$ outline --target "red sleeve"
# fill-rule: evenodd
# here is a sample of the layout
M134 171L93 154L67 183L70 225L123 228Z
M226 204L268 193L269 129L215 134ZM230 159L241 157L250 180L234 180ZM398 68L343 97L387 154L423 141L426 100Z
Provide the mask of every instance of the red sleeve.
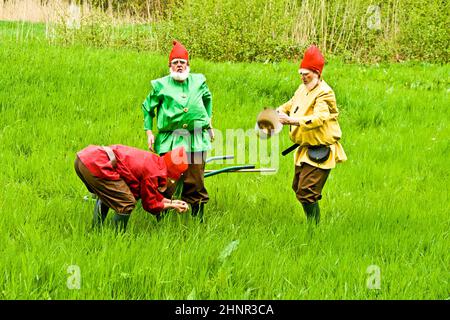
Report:
M164 209L164 205L162 201L164 198L159 192L155 183L148 179L144 179L141 185L141 199L144 210L153 214L157 214Z

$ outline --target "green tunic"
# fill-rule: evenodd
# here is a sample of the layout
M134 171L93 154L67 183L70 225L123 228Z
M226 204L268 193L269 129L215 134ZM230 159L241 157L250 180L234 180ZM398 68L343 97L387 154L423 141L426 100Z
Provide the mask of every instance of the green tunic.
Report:
M209 135L207 130L210 126L212 111L212 100L210 91L206 84L206 78L201 74L190 74L188 78L182 82L178 82L169 76L151 81L153 89L142 104L144 116L144 130L153 130L153 119L156 114L158 134L155 140L155 151L159 154L168 152L177 147L184 146L187 152L191 152L206 151L211 149L211 144Z

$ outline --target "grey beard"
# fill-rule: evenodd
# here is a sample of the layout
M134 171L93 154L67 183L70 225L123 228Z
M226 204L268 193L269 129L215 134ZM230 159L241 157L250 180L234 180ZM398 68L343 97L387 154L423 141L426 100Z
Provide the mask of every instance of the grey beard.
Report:
M183 73L175 72L170 69L170 75L174 80L179 81L185 81L188 77L190 73L190 70L188 66L185 71Z

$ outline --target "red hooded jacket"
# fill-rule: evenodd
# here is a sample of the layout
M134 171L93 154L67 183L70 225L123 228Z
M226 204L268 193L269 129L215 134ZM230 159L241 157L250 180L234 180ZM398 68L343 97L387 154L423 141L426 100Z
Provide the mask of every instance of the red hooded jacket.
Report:
M166 184L167 178L167 168L163 158L149 152L128 146L120 145L114 145L110 146L116 157L117 163L116 168L113 168L106 152L99 146L90 145L77 153L80 160L95 177L107 180L124 180L137 200L142 198L142 205L145 210L152 213L157 213L163 210L164 206L162 201L164 198L159 192L157 188Z

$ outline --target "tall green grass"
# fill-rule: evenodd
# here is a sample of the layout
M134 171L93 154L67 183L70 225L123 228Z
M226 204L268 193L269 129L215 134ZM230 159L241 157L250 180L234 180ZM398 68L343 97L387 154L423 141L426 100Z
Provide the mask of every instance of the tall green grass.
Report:
M449 67L422 63L366 65L348 65L334 59L325 66L324 78L335 90L341 113L342 141L349 160L332 171L321 202L323 218L320 226L309 234L301 207L290 188L293 171L292 157L281 158L277 175L241 174L224 174L205 179L211 199L207 206L206 223L200 224L189 216L172 214L159 223L139 206L133 213L126 234L115 235L110 221L100 233L90 229L93 202L82 200L88 193L72 167L76 152L89 144L124 144L146 149L146 142L140 105L150 89L149 81L167 73L167 57L127 50L98 49L79 47L56 47L38 42L25 42L20 45L3 37L0 43L0 207L0 298L5 299L449 299L449 159L450 154ZM192 71L205 74L213 96L214 122L216 130L253 128L256 116L263 106L278 106L290 98L299 84L296 63L215 63L192 58ZM377 265L381 272L380 289L369 289L367 267ZM68 289L70 265L79 266L81 274L80 289ZM291 145L285 128L280 135L280 150Z

